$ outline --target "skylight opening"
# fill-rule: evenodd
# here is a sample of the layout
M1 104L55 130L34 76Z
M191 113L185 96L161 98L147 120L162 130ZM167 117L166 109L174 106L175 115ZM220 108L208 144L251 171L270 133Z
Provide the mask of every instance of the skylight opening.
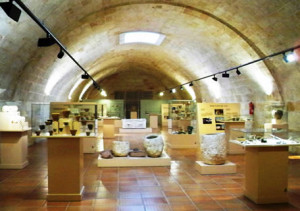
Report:
M129 32L121 33L119 37L120 40L119 41L120 44L141 43L155 45L159 46L163 41L165 37L165 35L158 33L154 32L136 31L132 31L134 32Z

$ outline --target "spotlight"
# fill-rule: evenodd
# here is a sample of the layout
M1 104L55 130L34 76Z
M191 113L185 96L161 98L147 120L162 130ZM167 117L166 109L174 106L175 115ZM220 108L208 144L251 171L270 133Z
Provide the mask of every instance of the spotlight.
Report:
M237 67L236 72L236 74L238 75L242 74L241 73Z
M229 78L230 75L226 72L222 74L222 77L225 78Z
M85 79L89 79L89 75L86 73L80 76L82 77L80 78Z
M38 44L38 47L47 47L52 45L55 44L56 40L55 42L55 39L49 34L48 33L46 38L39 38L38 42L37 46Z
M180 90L184 90L184 88L181 84L180 89Z
M189 86L193 86L193 82L190 82Z
M159 95L160 96L164 96L164 92L160 92Z
M176 93L176 89L174 88L172 89L170 89L170 93Z
M17 7L14 5L12 0L11 0L8 2L0 3L0 5L4 11L7 15L8 16L15 21L18 22L19 19L21 14L21 10Z
M100 93L102 96L107 97L107 94L105 90L103 88Z
M219 80L218 79L214 74L214 77L212 79L215 81Z
M59 54L58 52L57 58L58 57L60 59L64 56L64 52L61 47Z
M293 62L296 61L296 56L292 50L291 52L286 53L288 52L283 53L283 60L287 63Z

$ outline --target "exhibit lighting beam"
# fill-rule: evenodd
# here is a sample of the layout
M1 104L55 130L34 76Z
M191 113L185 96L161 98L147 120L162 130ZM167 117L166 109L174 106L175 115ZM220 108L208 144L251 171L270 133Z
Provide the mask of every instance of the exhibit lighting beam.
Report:
M294 61L297 59L294 57L293 60L291 55L291 58L287 58L287 52L289 52L294 56L295 56L295 55L290 52L293 52L295 51L293 50L300 48L300 45L297 45L297 46L286 49L269 55L255 60L249 62L238 66L232 67L223 71L222 71L209 75L187 82L171 88L166 88L166 90L170 90L175 89L184 85L189 84L190 84L195 81L199 81L208 78L213 77L212 79L215 81L217 81L217 79L216 75L221 74L223 75L221 76L228 78L229 76L228 72L235 70L238 75L242 74L241 73L239 69L239 68L247 66L258 62L263 61L272 57L278 56L279 55L283 55L283 57L284 61L289 62Z
M30 16L32 20L36 22L38 26L44 30L46 32L47 36L51 37L54 41L60 48L64 53L68 55L71 59L85 74L89 75L89 77L93 82L93 84L97 84L97 88L100 87L97 83L92 76L90 76L87 72L67 50L65 46L60 42L48 28L38 19L24 3L20 0L13 0L19 6ZM11 7L15 8L12 10L16 10L16 9L14 5ZM12 0L8 2L12 4ZM1 2L1 6L3 9L3 6ZM11 15L14 17L17 15ZM5 10L5 9L3 10L7 13ZM6 5L5 7L7 7ZM10 15L9 17L11 17Z

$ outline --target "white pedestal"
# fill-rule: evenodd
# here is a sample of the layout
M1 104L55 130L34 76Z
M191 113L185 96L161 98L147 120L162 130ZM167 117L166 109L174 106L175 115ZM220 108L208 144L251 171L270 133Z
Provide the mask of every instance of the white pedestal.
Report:
M222 165L210 165L206 164L202 161L196 161L196 169L202 174L231 174L236 173L236 164L233 163L229 161L226 161L226 163Z
M0 131L0 169L21 169L28 165L27 155L28 153L28 131L26 130L24 131Z
M163 152L162 156L157 158L143 157L132 157L126 156L128 157L115 157L111 159L102 159L100 154L99 156L98 159L98 167L127 167L145 166L170 166L171 162L171 160L169 156L164 152Z
M150 133L152 132L152 128L138 129L131 129L123 128L119 128L119 133Z

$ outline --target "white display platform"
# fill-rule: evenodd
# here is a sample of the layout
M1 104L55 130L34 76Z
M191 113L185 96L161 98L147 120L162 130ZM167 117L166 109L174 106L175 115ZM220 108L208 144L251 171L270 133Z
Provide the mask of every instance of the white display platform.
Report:
M146 127L146 119L122 119L122 128L125 128L130 129L128 128L135 129L145 129Z
M99 155L98 160L98 167L128 167L147 166L170 166L171 162L171 160L169 156L164 152L163 152L162 156L157 158L143 157L115 157L111 159L105 159L101 158L101 155Z
M225 164L221 165L210 165L206 164L202 161L196 161L196 169L202 174L231 174L236 173L236 164L233 163L229 161L226 161Z
M150 133L152 132L152 128L136 129L135 129L119 128L119 133Z

